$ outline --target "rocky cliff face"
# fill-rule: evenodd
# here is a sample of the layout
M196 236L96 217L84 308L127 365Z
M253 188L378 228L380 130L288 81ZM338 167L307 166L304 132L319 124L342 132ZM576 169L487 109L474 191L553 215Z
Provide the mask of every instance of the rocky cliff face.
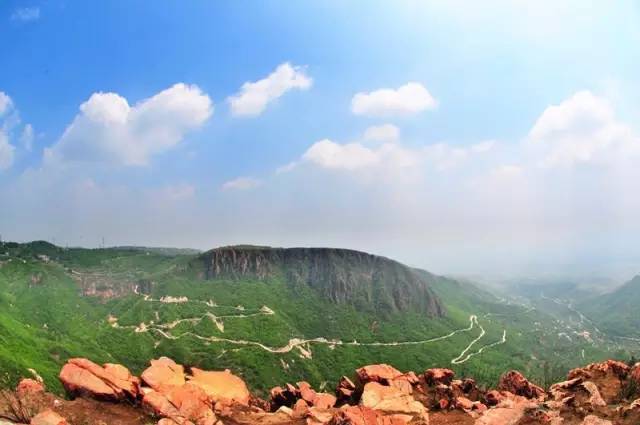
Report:
M441 316L445 314L445 309L435 293L430 289L428 280L410 268L390 259L352 250L325 248L289 248L249 247L225 247L212 250L200 256L198 261L204 264L203 276L207 279L231 279L252 278L263 280L271 278L282 277L291 285L308 285L325 297L335 303L352 305L359 309L372 310L381 313L388 313L413 310L433 316Z

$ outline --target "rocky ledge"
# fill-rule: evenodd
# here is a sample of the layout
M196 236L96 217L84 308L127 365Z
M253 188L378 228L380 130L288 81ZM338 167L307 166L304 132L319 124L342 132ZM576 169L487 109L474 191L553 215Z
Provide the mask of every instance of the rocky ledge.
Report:
M140 377L133 376L124 366L112 364L98 365L86 359L70 359L60 372L60 379L72 400L65 400L46 392L43 382L31 379L23 379L14 391L3 391L0 400L0 424L67 425L149 425L250 425L487 425L640 425L640 364L631 367L623 363L611 360L572 370L565 381L553 385L547 390L532 383L517 371L509 371L502 376L496 389L482 390L472 378L456 379L453 371L443 368L429 369L421 373L403 372L384 364L365 366L356 370L353 377L342 377L333 393L316 391L306 382L290 383L271 389L268 401L252 395L244 381L229 371L208 371L185 367L168 358L161 358L153 361Z

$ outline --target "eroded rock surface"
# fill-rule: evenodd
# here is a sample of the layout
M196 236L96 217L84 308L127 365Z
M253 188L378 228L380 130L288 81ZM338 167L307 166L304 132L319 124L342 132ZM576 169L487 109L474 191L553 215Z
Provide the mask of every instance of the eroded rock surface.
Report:
M334 393L316 391L306 380L273 388L268 402L252 395L242 378L229 371L209 371L183 366L168 358L153 359L140 378L133 376L124 366L112 364L98 365L86 359L70 359L59 374L62 383L75 400L60 399L46 392L43 383L32 379L22 380L14 392L2 398L40 413L31 417L31 424L40 425L95 424L125 425L335 425L640 425L640 394L637 389L638 365L631 368L621 362L607 361L572 370L567 380L553 385L546 391L515 370L503 374L497 389L481 390L471 378L456 379L453 370L440 368L430 369L419 375L412 372L404 372L385 364L363 366L355 371L353 379L346 376L341 378ZM9 418L10 406L0 404L0 417Z

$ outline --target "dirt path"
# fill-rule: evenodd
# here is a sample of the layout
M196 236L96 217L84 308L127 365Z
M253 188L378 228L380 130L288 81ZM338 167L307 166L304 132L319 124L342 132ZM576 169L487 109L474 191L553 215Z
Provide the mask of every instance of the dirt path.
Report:
M304 354L310 352L309 346L315 344L329 345L333 348L340 346L385 347L417 345L432 343L448 339L460 333L471 332L476 326L481 330L480 335L470 342L457 357L451 360L451 364L462 364L474 356L481 354L484 350L506 342L506 331L504 331L502 340L483 346L476 351L469 353L473 346L483 338L486 333L485 329L481 326L476 315L470 315L469 320L469 326L455 330L447 334L441 336L414 341L372 342L345 341L337 339L328 339L324 337L308 338L292 338L282 347L272 347L257 341L227 338L216 336L205 336L189 331L176 335L169 332L181 323L187 323L196 324L208 318L214 322L220 331L224 333L224 325L221 319L228 318L247 318L262 315L274 315L275 311L264 305L260 310L250 313L243 313L223 315L217 315L211 312L206 312L203 316L179 319L169 323L142 323L137 326L120 326L115 317L110 320L112 327L123 329L132 329L137 333L153 332L168 340L178 340L185 337L192 337L202 341L213 343L226 343L234 345L256 347L268 352L276 354L288 353L297 348ZM239 311L245 311L243 306L220 306L211 301L190 300L185 297L164 297L156 300L144 294L144 301L169 304L192 303L200 303L212 308L218 307L233 308Z

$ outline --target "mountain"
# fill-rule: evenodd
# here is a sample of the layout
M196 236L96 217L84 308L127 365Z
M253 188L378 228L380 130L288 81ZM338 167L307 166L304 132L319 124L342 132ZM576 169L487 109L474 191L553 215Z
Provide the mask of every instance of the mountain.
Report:
M249 278L263 280L283 277L290 286L308 285L333 303L353 305L358 310L386 314L412 310L434 317L441 317L445 315L445 308L430 287L429 281L412 269L395 261L386 258L352 250L328 248L282 248L234 246L211 250L199 257L197 264L201 262L204 269L204 277L209 280L228 279L240 280Z
M612 292L588 299L579 304L582 311L606 331L618 336L640 338L640 314L637 307L640 306L640 274Z
M122 363L138 374L147 366L147 359L168 356L185 365L206 369L233 369L260 392L284 381L303 378L314 385L333 385L345 374L363 364L388 363L409 370L447 364L458 373L474 375L482 384L494 384L507 366L524 370L537 382L550 382L576 365L609 357L627 358L630 349L623 340L610 341L605 335L584 339L585 324L550 316L528 305L494 296L470 283L407 267L393 260L356 251L328 248L275 248L248 246L223 247L202 253L131 247L99 249L64 248L43 242L25 244L7 243L0 244L0 370L13 381L34 369L58 390L55 378L61 365L71 357L86 357L102 363Z

